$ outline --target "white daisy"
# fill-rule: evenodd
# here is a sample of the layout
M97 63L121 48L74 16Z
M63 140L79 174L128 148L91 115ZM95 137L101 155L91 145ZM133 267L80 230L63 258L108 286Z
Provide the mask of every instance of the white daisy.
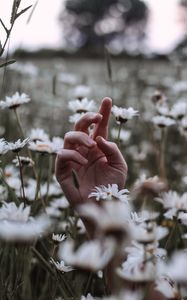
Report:
M176 103L175 103L171 109L170 114L172 117L178 120L182 119L185 115L187 111L187 103L183 101L181 101Z
M55 154L61 149L63 148L63 146L64 140L59 137L53 137L52 141L41 141L37 140L36 142L30 142L29 144L29 148L30 150L42 153Z
M8 203L4 202L0 209L0 220L4 220L22 222L26 222L29 220L30 210L30 206L26 206L25 208L23 203L22 203L17 207L15 203L13 202Z
M157 279L156 278L155 285L156 283L155 290L156 290L160 292L168 299L180 299L180 294L176 283L168 277L166 276L162 276Z
M3 137L2 139L1 137L0 142L0 155L2 155L8 152L9 149L8 144Z
M14 152L18 152L29 143L30 139L31 138L26 138L26 140L25 138L22 142L21 139L18 139L16 142L12 143L8 143L8 146L9 150L13 151Z
M28 241L35 240L42 237L42 236L50 231L51 223L51 221L47 217L46 215L44 216L40 216L36 218L29 218L28 221L14 221L6 219L0 220L0 226L1 230L0 233L0 238L1 238L7 241Z
M72 241L68 241L60 245L59 254L60 259L62 259L68 264L74 267L85 270L95 272L102 269L108 264L112 257L114 253L114 251L115 243L111 240L106 240L102 241L102 243L97 240L94 240L83 243L75 252L74 249L74 245Z
M0 101L0 107L3 108L15 109L21 105L22 104L27 103L31 100L28 95L24 93L20 94L18 93L20 92L16 92L12 97L6 97L5 101Z
M167 264L163 262L158 265L159 269L159 273L164 275L167 276L173 280L178 283L187 283L187 271L186 273L187 267L187 254L186 252L181 250L182 251L178 251L173 254L170 260Z
M71 123L75 123L86 113L82 112L80 113L76 113L70 116L69 117L69 122Z
M52 236L52 240L56 243L59 243L65 240L66 238L65 234L54 234L53 232Z
M78 99L70 101L69 100L68 107L68 108L74 112L75 113L80 113L85 112L83 113L90 111L95 111L96 107L96 105L94 101L95 100L89 100L86 98L84 98L80 100Z
M85 219L92 220L97 226L99 230L106 234L108 234L118 232L124 233L125 237L128 231L128 225L131 219L131 214L130 216L131 211L130 207L127 203L119 201L106 201L108 202L103 202L102 206L98 206L97 204L91 203L84 204L79 206L78 209L79 214L85 218Z
M56 261L55 263L55 261L52 257L50 260L50 261L56 268L58 270L61 272L65 273L75 270L70 266L65 266L65 264L63 260L59 261L61 262Z
M44 130L40 128L35 128L37 129L32 129L30 134L29 136L31 141L36 142L37 140L40 141L49 141L49 136Z
M156 115L158 116L154 116L152 119L152 122L156 125L162 128L167 127L168 127L175 124L176 122L172 119L168 117L162 116Z
M19 157L21 165L22 166L26 166L30 167L34 166L35 163L34 162L30 157L21 156ZM19 167L19 162L18 158L14 158L12 162L18 167Z
M117 184L108 184L108 186L107 187L103 185L102 185L99 187L96 186L94 189L94 191L89 194L88 198L95 197L97 201L98 200L104 199L109 200L113 200L115 199L123 201L128 201L128 197L127 194L129 194L129 191L126 189L119 190L119 189Z
M180 195L175 191L170 190L170 191L167 192L162 194L161 197L155 198L156 201L160 202L167 211L164 215L168 218L173 218L174 216L178 216L178 214L180 211L185 212L187 212L187 192L186 192L181 195Z
M133 118L134 116L138 116L139 114L140 113L136 110L135 110L131 107L130 107L126 109L127 108L117 107L115 104L112 108L112 112L115 117L118 124L120 123L124 123L128 121L128 120Z

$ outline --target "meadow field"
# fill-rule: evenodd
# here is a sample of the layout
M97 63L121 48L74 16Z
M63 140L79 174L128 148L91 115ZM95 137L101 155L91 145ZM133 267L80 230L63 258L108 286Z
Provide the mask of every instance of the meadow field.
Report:
M186 252L187 222L187 63L172 55L170 59L122 58L98 59L80 58L18 59L15 63L0 69L0 87L1 91L0 112L0 238L0 299L26 299L30 300L77 299L85 300L100 299L120 300L187 299L187 256ZM74 128L74 123L85 113L91 110L97 111L102 99L107 96L113 99L113 107L110 120L109 139L117 144L129 166L126 184L120 192L115 182L106 186L95 187L94 196L99 205L86 203L80 209L80 214L74 211L64 195L54 175L55 155L63 148L64 134ZM92 221L96 229L93 239L89 240L80 216ZM79 189L79 179L75 171L72 175L72 187ZM105 273L110 268L110 281Z

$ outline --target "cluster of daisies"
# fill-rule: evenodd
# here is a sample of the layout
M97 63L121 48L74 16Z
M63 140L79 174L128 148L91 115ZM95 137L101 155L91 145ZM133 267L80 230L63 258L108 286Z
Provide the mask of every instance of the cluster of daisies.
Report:
M180 193L168 189L167 178L141 176L130 188L130 191L126 189L119 190L118 186L114 183L107 186L97 186L90 192L89 198L96 200L77 206L77 212L72 211L70 206L54 176L54 155L63 148L63 140L60 136L51 138L42 128L31 129L26 138L20 139L14 142L7 142L4 137L0 139L1 176L0 193L0 239L6 242L27 243L34 247L37 240L44 240L48 241L47 258L34 248L34 252L52 274L64 282L66 274L74 274L69 278L73 281L76 276L86 275L86 283L80 291L71 288L71 281L67 282L70 288L66 288L66 295L59 299L71 298L85 300L99 299L112 300L125 300L132 299L136 300L151 299L151 295L158 293L169 299L181 300L186 297L187 275L186 233L187 219L187 192ZM180 125L180 130L185 131L187 103L179 101L169 108L165 96L157 92L153 97L157 114L151 121L161 128L176 124ZM113 105L112 112L118 127L111 130L112 137L116 140L125 142L129 140L131 133L128 129L123 130L122 126L130 119L139 116L139 112L131 107L124 108ZM95 100L88 100L86 87L81 86L77 89L76 100L69 101L68 106L73 113L68 121L75 123L87 111L95 111L97 106ZM0 101L1 109L9 108L17 113L19 106L30 101L29 95L16 93L12 96ZM137 153L135 149L130 148L130 152L135 154L137 160L144 160L151 147L144 145L143 153ZM93 224L94 231L89 241L86 237L86 230L82 220L87 224ZM93 288L94 282L98 282L103 287L103 291L95 298ZM13 157L12 164L3 165L3 159L10 151ZM45 169L47 174L42 174L42 169ZM22 155L23 150L28 156ZM45 165L41 165L44 158ZM110 291L105 292L108 286ZM39 263L33 260L33 264Z

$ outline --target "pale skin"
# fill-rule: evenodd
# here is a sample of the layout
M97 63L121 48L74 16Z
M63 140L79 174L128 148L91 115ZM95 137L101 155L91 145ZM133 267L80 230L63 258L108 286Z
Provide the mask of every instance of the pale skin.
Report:
M112 100L106 96L102 101L99 111L96 113L89 112L82 116L80 120L74 125L74 130L67 133L64 138L64 149L57 155L56 164L56 176L70 204L74 207L79 204L89 201L88 196L93 190L95 186L112 184L114 183L118 185L119 189L124 188L127 174L127 165L119 149L116 144L107 140L108 134L108 127L112 104ZM72 169L76 172L79 184L79 189L77 189L73 183ZM89 134L89 128L92 124L93 130Z

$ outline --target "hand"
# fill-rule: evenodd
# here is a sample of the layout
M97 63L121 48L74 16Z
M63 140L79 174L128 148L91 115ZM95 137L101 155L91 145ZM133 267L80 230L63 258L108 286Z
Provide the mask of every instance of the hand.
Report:
M102 102L98 113L93 113L89 112L83 115L75 125L74 130L65 134L64 141L64 149L57 155L56 162L56 176L64 192L64 193L71 205L75 206L88 201L88 196L93 190L95 186L112 184L114 183L118 185L119 189L125 188L124 186L127 174L127 165L120 151L115 143L107 141L108 131L108 125L112 104L112 100L109 98L104 98ZM72 169L76 172L79 185L78 190L75 186L73 182ZM90 124L94 126L92 132L89 133Z

